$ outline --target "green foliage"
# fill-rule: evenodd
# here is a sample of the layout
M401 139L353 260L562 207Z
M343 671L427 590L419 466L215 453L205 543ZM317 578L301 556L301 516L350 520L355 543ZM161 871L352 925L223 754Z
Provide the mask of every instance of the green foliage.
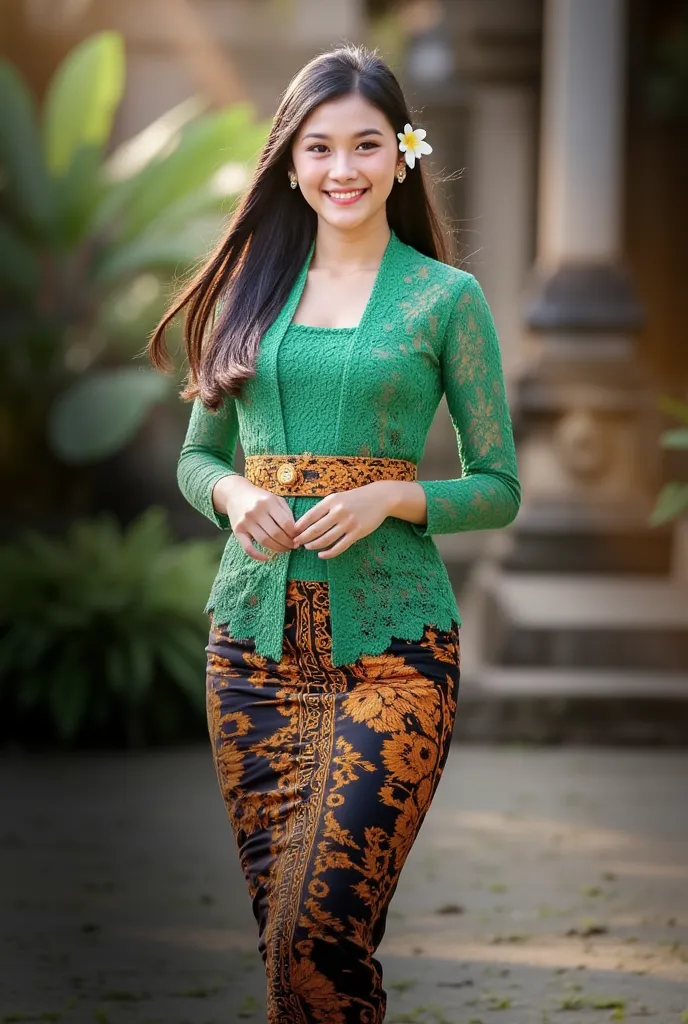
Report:
M5 177L2 184L3 206L14 210L17 220L23 224L27 232L48 233L55 218L55 201L53 184L43 160L40 135L36 119L33 99L26 84L19 78L9 63L0 59L0 123L4 127L0 135L0 161Z
M160 316L171 275L184 275L212 248L222 229L222 218L239 201L270 125L256 120L254 108L246 102L213 112L199 98L188 99L109 153L113 121L125 87L124 39L116 32L106 30L85 40L69 53L52 77L40 118L26 84L11 63L0 59L0 294L4 338L0 350L0 421L10 434L0 446L0 470L13 470L13 461L25 457L20 438L32 430L34 450L46 449L59 465L91 465L113 454L114 438L120 448L132 440L153 404L175 393L174 384L147 367L141 367L130 392L122 386L116 365L140 355L147 337ZM141 278L157 282L157 287L137 291L150 299L139 303L135 324L117 314ZM90 377L101 401L83 402ZM114 433L114 418L122 425Z
M106 371L95 372L85 377L59 398L52 408L49 424L52 435L64 456L73 463L86 462L117 452L125 441L138 430L148 411L151 402L163 397L167 388L165 380L159 375L147 374L132 366ZM90 430L93 409L98 409L99 431L95 438Z
M34 740L38 736L65 745L101 741L134 746L154 741L172 741L188 733L189 721L202 724L205 712L204 664L210 621L202 611L217 568L219 549L215 541L176 542L171 538L163 510L151 508L124 532L111 517L74 523L65 539L55 539L27 530L14 542L0 547L0 706L5 727Z
M650 517L650 524L656 526L675 519L688 512L688 483L673 481L666 484L661 491ZM688 426L668 430L663 433L660 440L662 447L668 450L688 450ZM660 402L660 407L663 411L688 425L688 403L666 397Z
M45 160L50 173L57 178L66 177L74 166L81 148L101 147L109 138L115 113L123 92L125 83L124 52L121 39L116 33L109 31L88 39L61 65L50 83L44 110L44 138Z

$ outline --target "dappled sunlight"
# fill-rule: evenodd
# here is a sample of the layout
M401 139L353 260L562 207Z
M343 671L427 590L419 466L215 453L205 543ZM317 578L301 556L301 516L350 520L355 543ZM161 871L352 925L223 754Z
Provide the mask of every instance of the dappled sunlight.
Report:
M663 863L644 861L610 861L605 863L609 869L619 876L634 877L680 880L688 880L688 863Z
M688 960L667 949L659 949L640 944L629 945L614 939L605 939L594 944L571 940L554 934L507 945L495 944L470 937L463 940L440 934L434 926L428 931L413 931L406 929L403 935L386 938L381 949L386 955L415 956L426 959L495 964L551 969L555 968L574 969L580 967L620 974L640 973L673 981L688 981Z
M467 811L458 811L453 815L444 819L445 833L436 837L436 847L469 850L488 838L522 841L526 844L536 842L541 848L543 843L566 846L568 852L602 853L617 852L640 846L654 850L663 845L660 841L641 833L633 833L615 829L603 828L587 823L575 824L553 819L523 814Z
M387 956L411 957L427 960L518 966L549 970L558 968L570 970L584 968L616 974L640 974L680 982L688 982L688 958L682 950L639 943L629 943L607 936L596 938L594 943L551 933L505 942L471 936L457 938L454 930L438 928L437 917L429 917L415 921L415 928L409 928L407 923L399 934L387 934L379 950ZM217 928L134 928L118 929L118 935L168 946L215 952L253 953L256 949L254 937L245 931Z

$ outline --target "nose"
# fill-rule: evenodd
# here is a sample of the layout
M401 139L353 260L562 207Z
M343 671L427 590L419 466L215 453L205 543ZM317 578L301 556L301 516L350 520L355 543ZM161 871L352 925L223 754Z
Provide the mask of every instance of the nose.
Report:
M346 181L354 179L358 177L358 172L351 165L350 153L344 151L336 154L335 153L334 166L330 175L337 181Z

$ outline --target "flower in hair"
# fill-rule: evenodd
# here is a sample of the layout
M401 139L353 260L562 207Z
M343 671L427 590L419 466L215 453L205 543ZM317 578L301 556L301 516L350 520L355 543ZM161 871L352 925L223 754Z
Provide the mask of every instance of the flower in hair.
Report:
M432 148L427 142L423 141L427 134L424 128L414 129L410 123L406 123L404 131L397 133L399 140L399 150L405 154L405 158L407 165L412 169L415 165L416 156L419 160L423 154L428 154L432 152Z

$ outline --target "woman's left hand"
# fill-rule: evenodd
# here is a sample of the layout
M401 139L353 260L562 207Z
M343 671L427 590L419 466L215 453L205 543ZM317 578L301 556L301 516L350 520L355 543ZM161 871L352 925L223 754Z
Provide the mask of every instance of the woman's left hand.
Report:
M295 546L302 545L309 549L327 548L327 551L319 552L319 557L324 559L340 554L358 540L374 531L389 514L389 491L380 480L360 487L327 495L295 522L296 532L293 536Z

